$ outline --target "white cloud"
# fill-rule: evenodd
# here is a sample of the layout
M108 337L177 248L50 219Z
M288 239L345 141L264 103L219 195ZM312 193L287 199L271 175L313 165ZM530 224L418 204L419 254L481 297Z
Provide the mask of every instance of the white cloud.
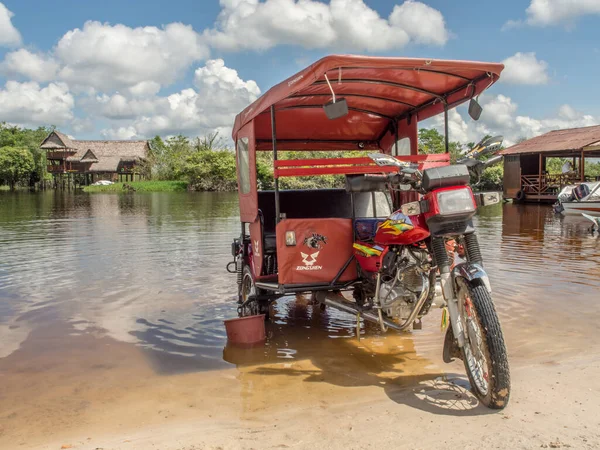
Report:
M75 135L79 135L83 133L89 133L95 131L95 125L93 120L89 117L82 117L84 118L75 117L70 123L70 127Z
M256 0L219 0L222 8L217 20L216 27L204 31L204 35L212 46L226 50L238 50L242 49L261 50L269 49L277 45L294 45L309 48L346 48L355 50L380 51L402 47L411 41L426 44L444 45L449 36L442 14L438 11L418 1L407 0L401 6L396 5L388 19L381 17L378 12L368 7L363 0L331 0L329 4L314 0L267 0L263 2Z
M146 99L156 97L162 88L182 78L193 63L209 57L209 45L232 50L246 49L261 50L280 45L297 45L309 48L348 48L378 51L401 47L410 42L424 44L443 45L449 37L442 13L416 0L409 0L394 6L389 18L381 17L378 12L366 5L365 0L332 0L328 3L317 0L220 0L221 10L214 28L199 34L192 27L173 22L161 28L151 26L134 28L121 24L114 25L91 21L64 34L50 53L41 53L23 48L7 54L0 66L0 72L12 78L19 77L38 82L66 82L72 92L98 98L104 114L112 119L126 119L145 111L149 114L155 114ZM162 101L182 105L190 100L183 91ZM2 11L7 22L1 32L8 33L11 14L0 2L0 25L2 25ZM221 68L221 82L230 82L226 68ZM245 86L249 92L258 92L258 86ZM223 90L218 90L218 95L225 96ZM213 93L206 89L207 97ZM90 103L86 98L81 103ZM205 77L203 83L210 83Z
M526 24L536 26L544 26L555 25L563 23L571 27L577 18L585 15L600 14L600 1L596 0L531 0L530 4L526 10L527 17L524 21L520 20L511 20L506 23L505 29Z
M195 89L189 88L165 97L155 96L142 99L131 98L120 94L96 97L94 102L87 103L85 107L115 122L114 127L102 131L105 136L117 138L150 137L157 134L172 135L180 133L198 135L203 135L216 131L228 140L232 124L236 114L260 96L260 89L253 80L244 81L235 70L226 67L222 59L208 60L204 66L196 70L194 80Z
M548 65L546 61L538 60L534 52L525 53L517 52L516 54L502 61L505 67L500 80L507 83L532 85L545 84L549 81L549 77L547 73Z
M465 144L469 142L477 142L487 135L502 135L506 146L514 145L519 139L534 137L552 130L569 128L590 126L600 124L600 117L589 115L576 110L570 105L562 105L555 114L544 118L536 118L518 114L518 105L509 97L500 94L495 96L483 95L480 99L483 108L483 112L479 121L473 121L466 113L466 108L462 106L449 112L449 131L450 140ZM443 116L437 116L424 126L430 126L443 132Z
M102 134L106 139L126 140L134 139L137 135L137 130L132 126L125 127L119 127L111 129L102 130Z
M8 81L3 89L0 89L0 121L26 126L52 125L66 125L73 117L74 99L65 83L52 83L42 88L37 82L29 82L21 83L14 81Z
M519 106L511 100L513 99L500 94L491 98L484 98L482 104L484 111L482 114L482 122L489 126L496 129L505 129L510 128L515 114Z
M129 86L128 91L131 95L140 97L156 95L160 90L161 86L159 83L152 81L142 81L130 87Z
M60 40L54 50L55 57L63 64L58 76L73 86L82 88L91 87L100 92L128 89L133 93L156 93L161 85L168 85L180 78L191 64L208 56L208 48L203 44L201 36L190 27L179 23L168 24L162 29L150 26L146 27L131 28L121 24L113 25L90 21L85 23L82 29L77 28L66 33Z
M110 96L105 94L96 96L95 98L81 99L80 104L87 110L93 114L102 116L106 118L115 120L132 119L141 115L146 115L153 114L160 108L161 98L157 97L135 98L127 97L119 93Z
M13 52L7 53L4 60L0 65L0 70L4 73L10 76L23 76L30 80L42 82L46 81L55 80L59 66L58 62L46 55L33 53L26 49L20 49Z
M20 45L22 40L19 32L14 26L11 19L15 15L9 10L8 10L4 4L0 2L0 46L4 46L11 47Z
M408 0L400 6L396 5L393 10L389 20L391 25L404 29L415 42L425 44L444 45L449 38L449 33L445 25L445 21L441 12L421 2Z
M526 116L517 116L515 119L516 128L520 133L519 137L530 138L547 132L552 130L559 129L582 127L591 126L600 124L600 117L593 116L576 110L571 106L564 104L558 110L557 115L541 119L536 119Z

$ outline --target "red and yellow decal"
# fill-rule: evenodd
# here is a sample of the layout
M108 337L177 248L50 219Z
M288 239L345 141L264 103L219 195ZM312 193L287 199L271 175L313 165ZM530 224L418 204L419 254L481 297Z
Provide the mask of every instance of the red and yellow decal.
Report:
M414 227L410 221L400 220L393 220L389 219L384 222L378 227L378 231L381 230L386 234L399 235L407 231L414 229Z
M358 251L365 255L367 257L376 256L380 256L383 250L383 248L377 246L373 247L356 243L353 243L353 248Z

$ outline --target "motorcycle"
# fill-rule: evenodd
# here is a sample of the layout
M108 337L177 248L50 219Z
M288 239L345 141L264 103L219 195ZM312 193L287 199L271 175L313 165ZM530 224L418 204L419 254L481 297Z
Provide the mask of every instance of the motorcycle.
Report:
M353 293L357 308L364 315L371 314L385 332L388 328L402 331L429 312L435 297L435 287L438 277L443 297L442 303L448 312L450 325L446 333L443 356L446 363L458 358L462 360L474 391L479 400L488 407L500 409L505 407L509 399L510 381L507 353L500 324L492 298L492 291L488 276L483 268L483 258L472 221L477 207L475 196L468 185L470 176L465 165L448 166L420 171L411 165L384 154L370 154L371 158L380 166L396 166L399 173L385 176L387 183L392 186L406 185L423 195L421 200L405 204L378 225L372 239L358 240L353 245L362 283L356 286ZM481 203L486 205L500 202L498 194L483 194ZM367 181L376 181L381 176L363 175ZM329 306L339 306L335 302L324 300ZM464 262L456 262L462 255Z

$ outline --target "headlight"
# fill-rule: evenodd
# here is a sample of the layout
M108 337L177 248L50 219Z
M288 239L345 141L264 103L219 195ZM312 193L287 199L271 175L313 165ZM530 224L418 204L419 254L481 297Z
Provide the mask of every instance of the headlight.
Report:
M440 215L451 215L467 213L472 213L476 209L471 192L469 188L463 188L461 189L454 189L437 193L437 201Z

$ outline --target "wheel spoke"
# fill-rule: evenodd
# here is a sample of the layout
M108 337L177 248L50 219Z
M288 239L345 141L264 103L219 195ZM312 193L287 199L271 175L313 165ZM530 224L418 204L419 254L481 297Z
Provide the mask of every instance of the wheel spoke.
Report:
M469 372L470 372L476 388L482 395L487 395L489 387L489 374L487 368L487 359L485 355L482 333L477 318L477 314L469 294L465 285L460 290L460 297L464 322L466 330L465 356Z

